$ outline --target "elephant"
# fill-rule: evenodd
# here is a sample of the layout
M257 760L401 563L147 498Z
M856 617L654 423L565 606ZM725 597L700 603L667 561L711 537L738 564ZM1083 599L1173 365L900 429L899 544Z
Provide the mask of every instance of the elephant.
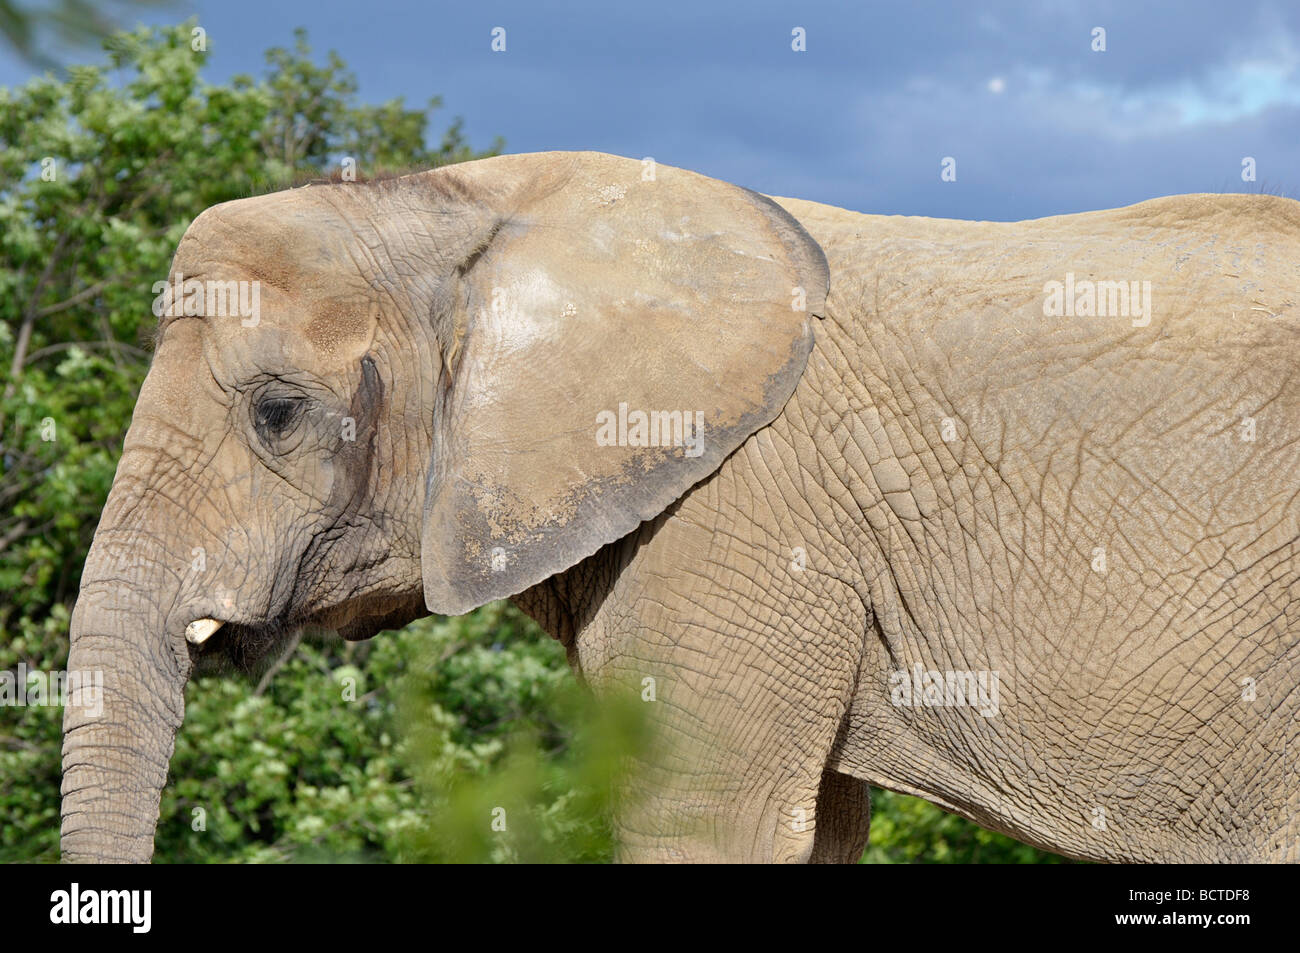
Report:
M214 658L251 666L308 623L360 640L430 614L452 615L510 598L564 646L574 671L597 694L652 679L657 746L631 766L637 795L616 820L622 861L846 862L860 859L869 834L871 785L921 797L986 827L1072 858L1118 862L1300 860L1300 558L1300 202L1272 195L1193 194L1023 222L977 222L866 214L758 193L680 168L585 151L500 156L374 181L324 182L215 205L193 220L175 251L152 358L85 566L70 626L70 674L103 673L103 714L65 708L61 848L65 861L148 862L188 677Z

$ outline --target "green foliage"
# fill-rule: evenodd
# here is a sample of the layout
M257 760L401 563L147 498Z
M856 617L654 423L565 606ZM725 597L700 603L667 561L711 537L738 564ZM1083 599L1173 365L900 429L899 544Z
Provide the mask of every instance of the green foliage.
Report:
M1064 858L1041 851L1000 834L981 828L962 818L944 811L927 801L873 788L870 843L861 863L994 863L1013 864L1066 862Z
M115 34L106 43L107 65L73 68L65 81L46 76L0 94L0 589L0 670L60 671L66 663L68 622L86 550L108 491L151 346L153 284L166 278L175 245L192 219L209 205L328 173L346 154L363 174L385 167L429 167L476 157L455 120L433 147L426 145L429 110L356 102L357 82L335 53L318 66L301 31L292 47L270 50L267 75L212 86L200 78L206 54L192 50L189 26ZM458 620L425 620L358 646L323 637L297 644L259 681L201 677L186 687L187 712L162 801L156 857L161 862L400 861L601 861L613 856L610 811L623 766L645 741L640 702L595 704L569 675L562 650L513 607L496 603ZM0 708L0 861L55 861L58 853L61 709L48 707ZM1047 857L911 800L888 794L876 800L870 860L1026 860Z
M624 705L597 705L569 676L561 648L511 605L495 603L463 618L423 621L357 646L332 639L296 647L281 669L258 685L217 677L195 679L187 689L187 711L164 794L156 843L159 861L215 861L591 861L611 858L610 799L624 760L643 730L639 712ZM504 830L492 829L497 807L504 808Z
M615 847L611 819L615 792L623 779L628 759L643 750L648 738L643 703L633 696L609 696L598 703L570 676L562 649L516 609L499 602L446 624L451 642L439 652L425 652L406 660L406 676L400 693L405 753L414 773L420 801L429 807L428 817L395 852L394 859L413 862L591 862L612 860Z

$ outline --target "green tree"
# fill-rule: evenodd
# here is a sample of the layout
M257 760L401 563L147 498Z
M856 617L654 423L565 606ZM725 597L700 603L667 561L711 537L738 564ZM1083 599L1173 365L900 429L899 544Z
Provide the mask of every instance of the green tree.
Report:
M643 740L644 724L627 705L596 704L571 678L561 648L509 603L495 603L457 619L427 619L360 645L327 638L296 647L285 654L283 667L251 683L221 678L199 678L187 692L187 716L172 763L172 783L165 789L156 843L161 861L461 861L601 861L613 857L610 811L625 759Z
M870 842L862 863L998 863L1011 864L1067 862L1064 858L1038 850L1001 834L984 829L923 800L873 788Z

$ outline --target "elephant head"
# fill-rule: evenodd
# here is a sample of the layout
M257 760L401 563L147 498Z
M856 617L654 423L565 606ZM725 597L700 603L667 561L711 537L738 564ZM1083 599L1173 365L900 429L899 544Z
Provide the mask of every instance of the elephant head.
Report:
M176 250L152 365L141 391L111 492L87 559L71 630L70 671L102 674L104 706L98 718L72 705L65 714L62 851L66 860L148 861L162 788L184 708L183 688L197 664L216 659L251 666L296 627L314 623L358 640L432 612L455 614L518 592L570 567L664 510L781 410L804 368L829 279L821 249L785 211L759 195L685 171L588 152L492 158L382 182L315 185L214 206L194 221Z

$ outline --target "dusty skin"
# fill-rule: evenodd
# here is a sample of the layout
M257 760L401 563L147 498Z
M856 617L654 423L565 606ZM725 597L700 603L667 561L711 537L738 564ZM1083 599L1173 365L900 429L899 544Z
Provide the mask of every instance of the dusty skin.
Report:
M317 185L221 205L199 216L178 246L172 272L203 281L258 281L258 317L166 316L89 558L72 624L71 669L104 671L103 716L65 709L62 850L69 861L148 861L187 677L214 657L249 665L306 621L361 639L431 612L455 613L511 596L567 646L575 669L596 688L654 678L660 747L638 767L639 802L620 819L626 860L851 861L861 854L869 826L868 783L926 797L979 823L1070 856L1110 860L1300 860L1298 672L1300 668L1300 316L1300 203L1270 196L1196 195L1156 199L1129 208L1005 224L864 215L788 198L773 200L688 172L589 152L498 157L379 183ZM697 452L638 433L632 411L703 413ZM995 705L952 696L953 673L994 686ZM626 419L597 442L597 420Z

